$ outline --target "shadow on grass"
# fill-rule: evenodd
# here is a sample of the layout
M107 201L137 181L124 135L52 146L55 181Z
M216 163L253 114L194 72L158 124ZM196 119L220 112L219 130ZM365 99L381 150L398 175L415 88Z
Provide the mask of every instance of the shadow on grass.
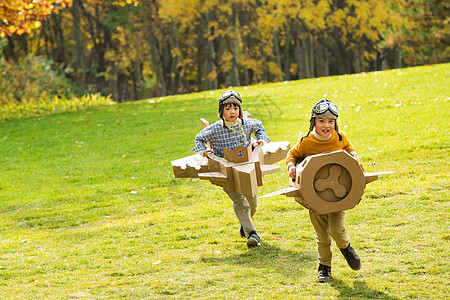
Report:
M317 259L314 252L300 251L293 251L285 250L275 246L265 243L260 247L258 247L245 252L220 258L214 257L203 257L201 262L215 264L228 264L237 265L251 269L271 269L287 277L293 278L297 278L304 275L307 271L305 271L315 267Z
M333 288L340 292L340 294L336 299L372 299L395 300L399 300L400 298L392 296L380 291L371 288L367 286L366 282L358 280L353 283L353 287L348 285L341 280L335 278L330 284Z
M251 269L258 270L277 272L288 278L297 279L311 273L311 270L317 270L317 257L315 251L294 251L286 250L270 244L264 243L261 247L255 248L243 253L222 257L202 257L201 262L208 264L229 264ZM340 293L337 299L371 299L394 300L400 300L400 298L386 294L386 293L369 287L365 281L357 280L353 282L353 287L339 279L335 278L329 285Z

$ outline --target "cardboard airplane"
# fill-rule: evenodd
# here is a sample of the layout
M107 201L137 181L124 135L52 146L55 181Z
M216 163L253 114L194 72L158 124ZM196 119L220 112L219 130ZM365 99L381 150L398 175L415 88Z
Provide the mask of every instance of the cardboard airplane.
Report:
M208 159L198 154L171 161L175 178L198 178L204 180L208 180L212 183L224 187L230 191L235 191L246 196L252 197L257 194L257 187L262 185L262 176L281 171L280 166L272 164L285 158L290 148L289 142L272 142L262 146L258 144L252 152L251 145L247 148L243 146L236 147L233 151L224 147L224 159L213 154L208 154Z
M208 180L212 183L223 187L230 191L235 191L246 196L252 197L257 194L257 187L262 185L262 177L268 174L281 171L280 166L273 164L285 158L290 148L290 143L286 141L281 142L271 142L262 146L258 145L253 150L251 145L247 148L243 146L239 146L232 150L224 148L224 159L213 154L208 154L208 159L198 154L192 155L171 162L175 178L198 178L204 180ZM206 120L201 119L204 128L209 125Z
M365 173L357 160L345 151L341 150L317 155L308 156L296 166L296 178L289 181L290 187L268 194L259 197L261 198L282 195L289 197L295 197L295 200L304 206L315 211L320 214L325 214L354 208L360 201L366 185L371 182L377 180L379 175L386 175L394 173L393 171L370 173Z

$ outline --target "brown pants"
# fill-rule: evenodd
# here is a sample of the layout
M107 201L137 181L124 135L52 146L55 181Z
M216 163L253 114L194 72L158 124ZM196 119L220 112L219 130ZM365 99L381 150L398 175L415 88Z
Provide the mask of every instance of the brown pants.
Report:
M318 248L318 257L319 263L327 266L331 266L332 257L331 244L331 237L335 240L337 247L341 248L346 248L350 242L344 226L345 218L345 211L341 211L327 214L319 214L310 209L309 210L310 219L315 230Z
M252 218L256 211L257 203L257 196L251 197L247 197L236 192L232 192L225 189L224 190L229 196L233 202L233 208L236 215L240 223L243 227L245 235L248 238L251 232L256 232L253 222Z

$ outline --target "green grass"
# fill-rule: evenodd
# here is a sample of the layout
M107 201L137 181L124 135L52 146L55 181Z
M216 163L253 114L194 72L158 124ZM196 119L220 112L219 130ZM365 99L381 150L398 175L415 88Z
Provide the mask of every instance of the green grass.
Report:
M314 234L307 212L290 197L261 198L255 222L263 240L262 247L248 250L238 233L238 223L226 194L206 181L173 178L170 161L190 154L194 136L201 128L199 120L202 116L211 122L216 121L219 90L94 108L86 112L64 113L0 123L0 299L7 299L360 299L446 299L450 297L449 163L450 93L450 63L416 68L241 87L236 89L243 95L244 108L261 120L274 141L289 140L292 146L307 129L311 106L325 94L340 107L338 124L348 135L357 150L360 161L366 172L395 170L395 174L368 184L360 204L347 213L346 224L352 243L362 258L363 266L357 273L349 268L337 248L333 245L333 284L316 283L317 256ZM265 176L259 195L287 187L287 171Z

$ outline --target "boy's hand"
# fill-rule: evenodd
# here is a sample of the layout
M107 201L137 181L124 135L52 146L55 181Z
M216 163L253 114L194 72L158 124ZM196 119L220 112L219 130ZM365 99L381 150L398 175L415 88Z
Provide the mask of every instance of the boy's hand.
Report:
M214 154L214 151L211 149L206 149L208 150L204 150L202 153L203 158L204 157L208 157L207 156L209 153Z
M262 145L266 144L266 141L262 140L259 140L254 143L253 144L254 148L255 147L258 145L264 146Z
M292 164L289 168L289 176L290 178L294 178L295 180L296 174L296 167L293 165Z

